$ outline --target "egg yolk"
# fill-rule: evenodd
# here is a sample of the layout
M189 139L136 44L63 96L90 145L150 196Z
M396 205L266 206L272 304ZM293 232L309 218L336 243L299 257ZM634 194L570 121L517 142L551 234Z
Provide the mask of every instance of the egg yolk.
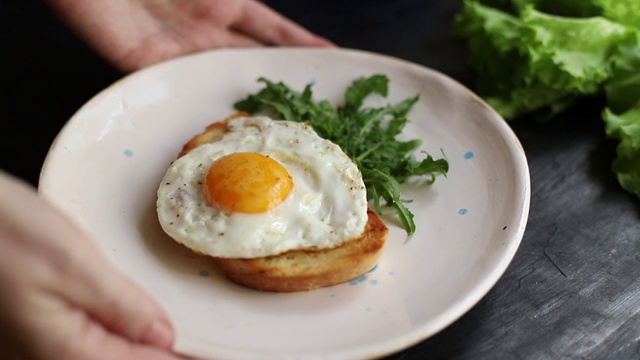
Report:
M257 153L244 152L231 154L220 158L211 165L205 176L203 184L206 197L209 204L220 208L227 213L239 212L246 213L260 213L265 212L276 207L285 200L292 190L293 186L292 178L284 166L269 156Z

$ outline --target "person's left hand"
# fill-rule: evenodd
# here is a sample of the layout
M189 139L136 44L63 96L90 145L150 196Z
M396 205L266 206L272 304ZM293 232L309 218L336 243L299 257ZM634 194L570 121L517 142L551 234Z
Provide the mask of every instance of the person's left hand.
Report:
M171 351L175 333L165 312L154 299L118 271L104 258L93 240L49 202L37 195L34 189L0 170L0 355L1 359L58 360L100 360L123 359L150 360L184 360Z
M165 59L184 54L212 48L274 45L289 46L309 46L330 47L334 46L331 42L315 35L256 0L55 0L46 0L69 25L99 53L119 69L126 71L131 71Z

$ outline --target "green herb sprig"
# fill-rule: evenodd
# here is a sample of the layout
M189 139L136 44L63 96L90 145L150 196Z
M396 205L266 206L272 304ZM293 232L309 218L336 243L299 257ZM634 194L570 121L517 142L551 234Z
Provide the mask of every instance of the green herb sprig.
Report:
M421 145L421 140L400 141L396 139L408 122L407 114L418 100L418 96L411 97L399 103L378 107L363 107L365 99L372 94L377 94L387 97L389 79L384 75L377 74L369 77L360 78L353 82L345 92L343 105L335 107L326 100L314 101L311 83L307 84L302 93L281 82L277 83L261 77L258 81L265 84L265 88L234 104L237 110L257 114L261 113L287 120L307 123L322 137L336 143L355 162L362 173L367 192L368 200L372 202L375 212L381 214L381 198L385 205L394 209L409 236L415 232L414 216L406 206L411 200L401 198L401 184L413 176L427 176L429 183L433 182L438 174L446 176L448 169L448 162L445 158L435 159L427 153L422 160L418 160L411 152Z

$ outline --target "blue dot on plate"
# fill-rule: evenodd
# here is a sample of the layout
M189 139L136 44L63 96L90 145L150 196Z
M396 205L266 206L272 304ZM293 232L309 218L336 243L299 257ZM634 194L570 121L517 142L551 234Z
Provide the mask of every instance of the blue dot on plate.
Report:
M359 277L350 281L349 284L352 285L356 285L363 282L367 279L366 275L363 275Z
M209 272L205 270L201 270L199 273L199 276L202 277L207 277L211 274Z
M371 285L375 285L379 282L378 281L374 279L370 279L372 280L369 280L369 284Z
M458 214L460 215L464 215L467 214L468 210L464 208L462 208L458 210Z
M133 151L129 149L125 149L124 151L124 155L127 157L132 157L133 155Z
M469 151L464 154L464 159L468 160L473 158L474 157L474 153L471 151Z

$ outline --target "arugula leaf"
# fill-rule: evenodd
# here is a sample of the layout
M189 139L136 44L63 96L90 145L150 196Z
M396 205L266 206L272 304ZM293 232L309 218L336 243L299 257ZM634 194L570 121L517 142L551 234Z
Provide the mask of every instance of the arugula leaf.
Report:
M446 176L449 166L445 158L435 159L428 154L420 161L411 152L421 145L420 139L401 141L396 139L408 122L407 114L418 100L418 95L397 103L379 107L363 107L366 97L376 94L387 97L389 79L384 75L378 74L357 79L345 90L344 105L335 107L326 100L317 101L313 98L312 85L308 83L302 92L297 91L282 82L274 82L265 78L257 79L266 86L259 92L233 104L237 110L258 114L266 114L275 118L308 123L320 136L337 144L356 164L362 173L367 192L368 200L372 202L374 210L378 213L382 212L381 201L394 210L409 236L415 232L414 214L404 205L410 201L401 197L401 184L415 176L426 176L431 184L440 175Z
M345 111L351 112L356 112L362 106L364 99L373 93L377 93L385 97L388 95L388 78L383 75L374 75L368 78L361 78L355 81L347 90L345 94L345 106L344 104Z

